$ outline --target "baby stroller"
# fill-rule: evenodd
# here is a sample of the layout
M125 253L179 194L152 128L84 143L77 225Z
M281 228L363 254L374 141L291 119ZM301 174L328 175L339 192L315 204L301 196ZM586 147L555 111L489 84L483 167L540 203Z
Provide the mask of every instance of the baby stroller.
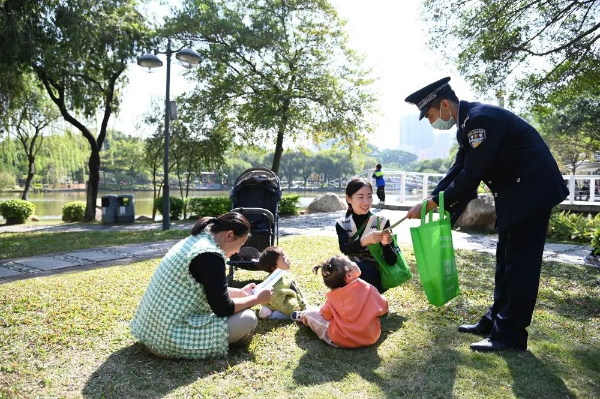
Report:
M240 268L248 270L258 270L258 258L264 249L275 244L275 238L278 245L278 205L282 195L279 178L274 172L265 168L251 168L242 173L236 180L230 194L232 202L232 211L243 214L252 225L252 234L239 252L231 257L228 263L229 271L227 278L228 285L232 284L235 269Z

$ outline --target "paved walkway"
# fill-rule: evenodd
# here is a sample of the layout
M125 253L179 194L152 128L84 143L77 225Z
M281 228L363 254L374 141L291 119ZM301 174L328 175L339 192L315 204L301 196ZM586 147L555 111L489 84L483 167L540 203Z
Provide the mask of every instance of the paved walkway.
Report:
M21 279L75 270L80 270L117 265L145 259L158 258L168 251L177 240L116 246L73 251L26 258L0 260L0 284ZM316 235L335 236L335 221L343 215L344 211L339 212L280 218L279 226L279 237L294 235ZM2 233L43 231L60 232L104 231L162 230L162 223L135 223L123 225L78 225L74 226L66 224L56 225L28 225L0 226L0 239ZM544 252L544 260L583 265L582 257L591 251L590 246L547 243ZM497 235L472 234L453 231L454 248L465 249L494 254L497 241ZM393 230L402 244L411 245L410 232L409 228L419 226L420 220L407 220ZM395 222L405 215L407 211L393 210L373 210ZM191 230L193 222L172 225L173 229Z

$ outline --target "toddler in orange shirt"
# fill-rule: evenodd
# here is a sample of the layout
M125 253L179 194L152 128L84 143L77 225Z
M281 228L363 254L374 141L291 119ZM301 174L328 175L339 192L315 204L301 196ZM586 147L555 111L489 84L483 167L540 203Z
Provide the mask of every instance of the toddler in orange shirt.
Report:
M380 294L376 288L359 278L361 273L357 264L353 262L345 255L338 255L313 268L313 272L317 274L320 268L324 283L331 291L326 294L326 302L320 309L312 308L292 313L292 318L300 321L311 328L322 340L335 347L352 348L357 348L371 345L377 341L381 333L381 328L379 317L387 313L389 308L387 299Z

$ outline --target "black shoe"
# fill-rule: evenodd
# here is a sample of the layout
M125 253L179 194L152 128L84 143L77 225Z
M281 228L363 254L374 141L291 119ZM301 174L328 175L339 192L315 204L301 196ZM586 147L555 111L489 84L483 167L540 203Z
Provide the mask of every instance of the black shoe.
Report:
M486 336L490 334L492 329L484 327L481 322L476 323L478 324L471 325L467 324L458 326L458 332L465 333L469 333L478 335L482 335Z
M484 339L484 340L474 343L470 345L470 349L475 351L484 352L495 352L507 350L512 349L512 347L508 345L502 343L498 341L495 341L489 338Z

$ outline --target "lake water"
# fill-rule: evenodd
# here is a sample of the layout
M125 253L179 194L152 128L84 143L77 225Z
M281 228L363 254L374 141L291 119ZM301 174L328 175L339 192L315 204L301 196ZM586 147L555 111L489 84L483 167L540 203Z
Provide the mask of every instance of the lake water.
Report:
M44 192L30 193L29 200L36 205L36 210L35 214L41 219L61 219L62 215L62 208L64 204L74 201L86 201L86 191L61 191L59 192ZM134 194L134 199L135 213L136 217L140 215L152 215L152 209L153 193L150 191L133 191L126 192L104 191L100 191L98 195L98 200L104 195ZM286 190L283 194L296 194L300 195L300 208L302 209L309 205L312 200L324 192L304 192L306 191L295 192ZM190 192L189 197L229 196L229 191L216 191L196 190ZM22 192L0 192L0 201L12 199L21 199ZM397 192L386 193L386 202L391 203L399 203L400 193ZM171 195L178 196L178 191L171 190ZM336 193L343 199L344 194L340 191ZM378 201L374 194L374 203Z

